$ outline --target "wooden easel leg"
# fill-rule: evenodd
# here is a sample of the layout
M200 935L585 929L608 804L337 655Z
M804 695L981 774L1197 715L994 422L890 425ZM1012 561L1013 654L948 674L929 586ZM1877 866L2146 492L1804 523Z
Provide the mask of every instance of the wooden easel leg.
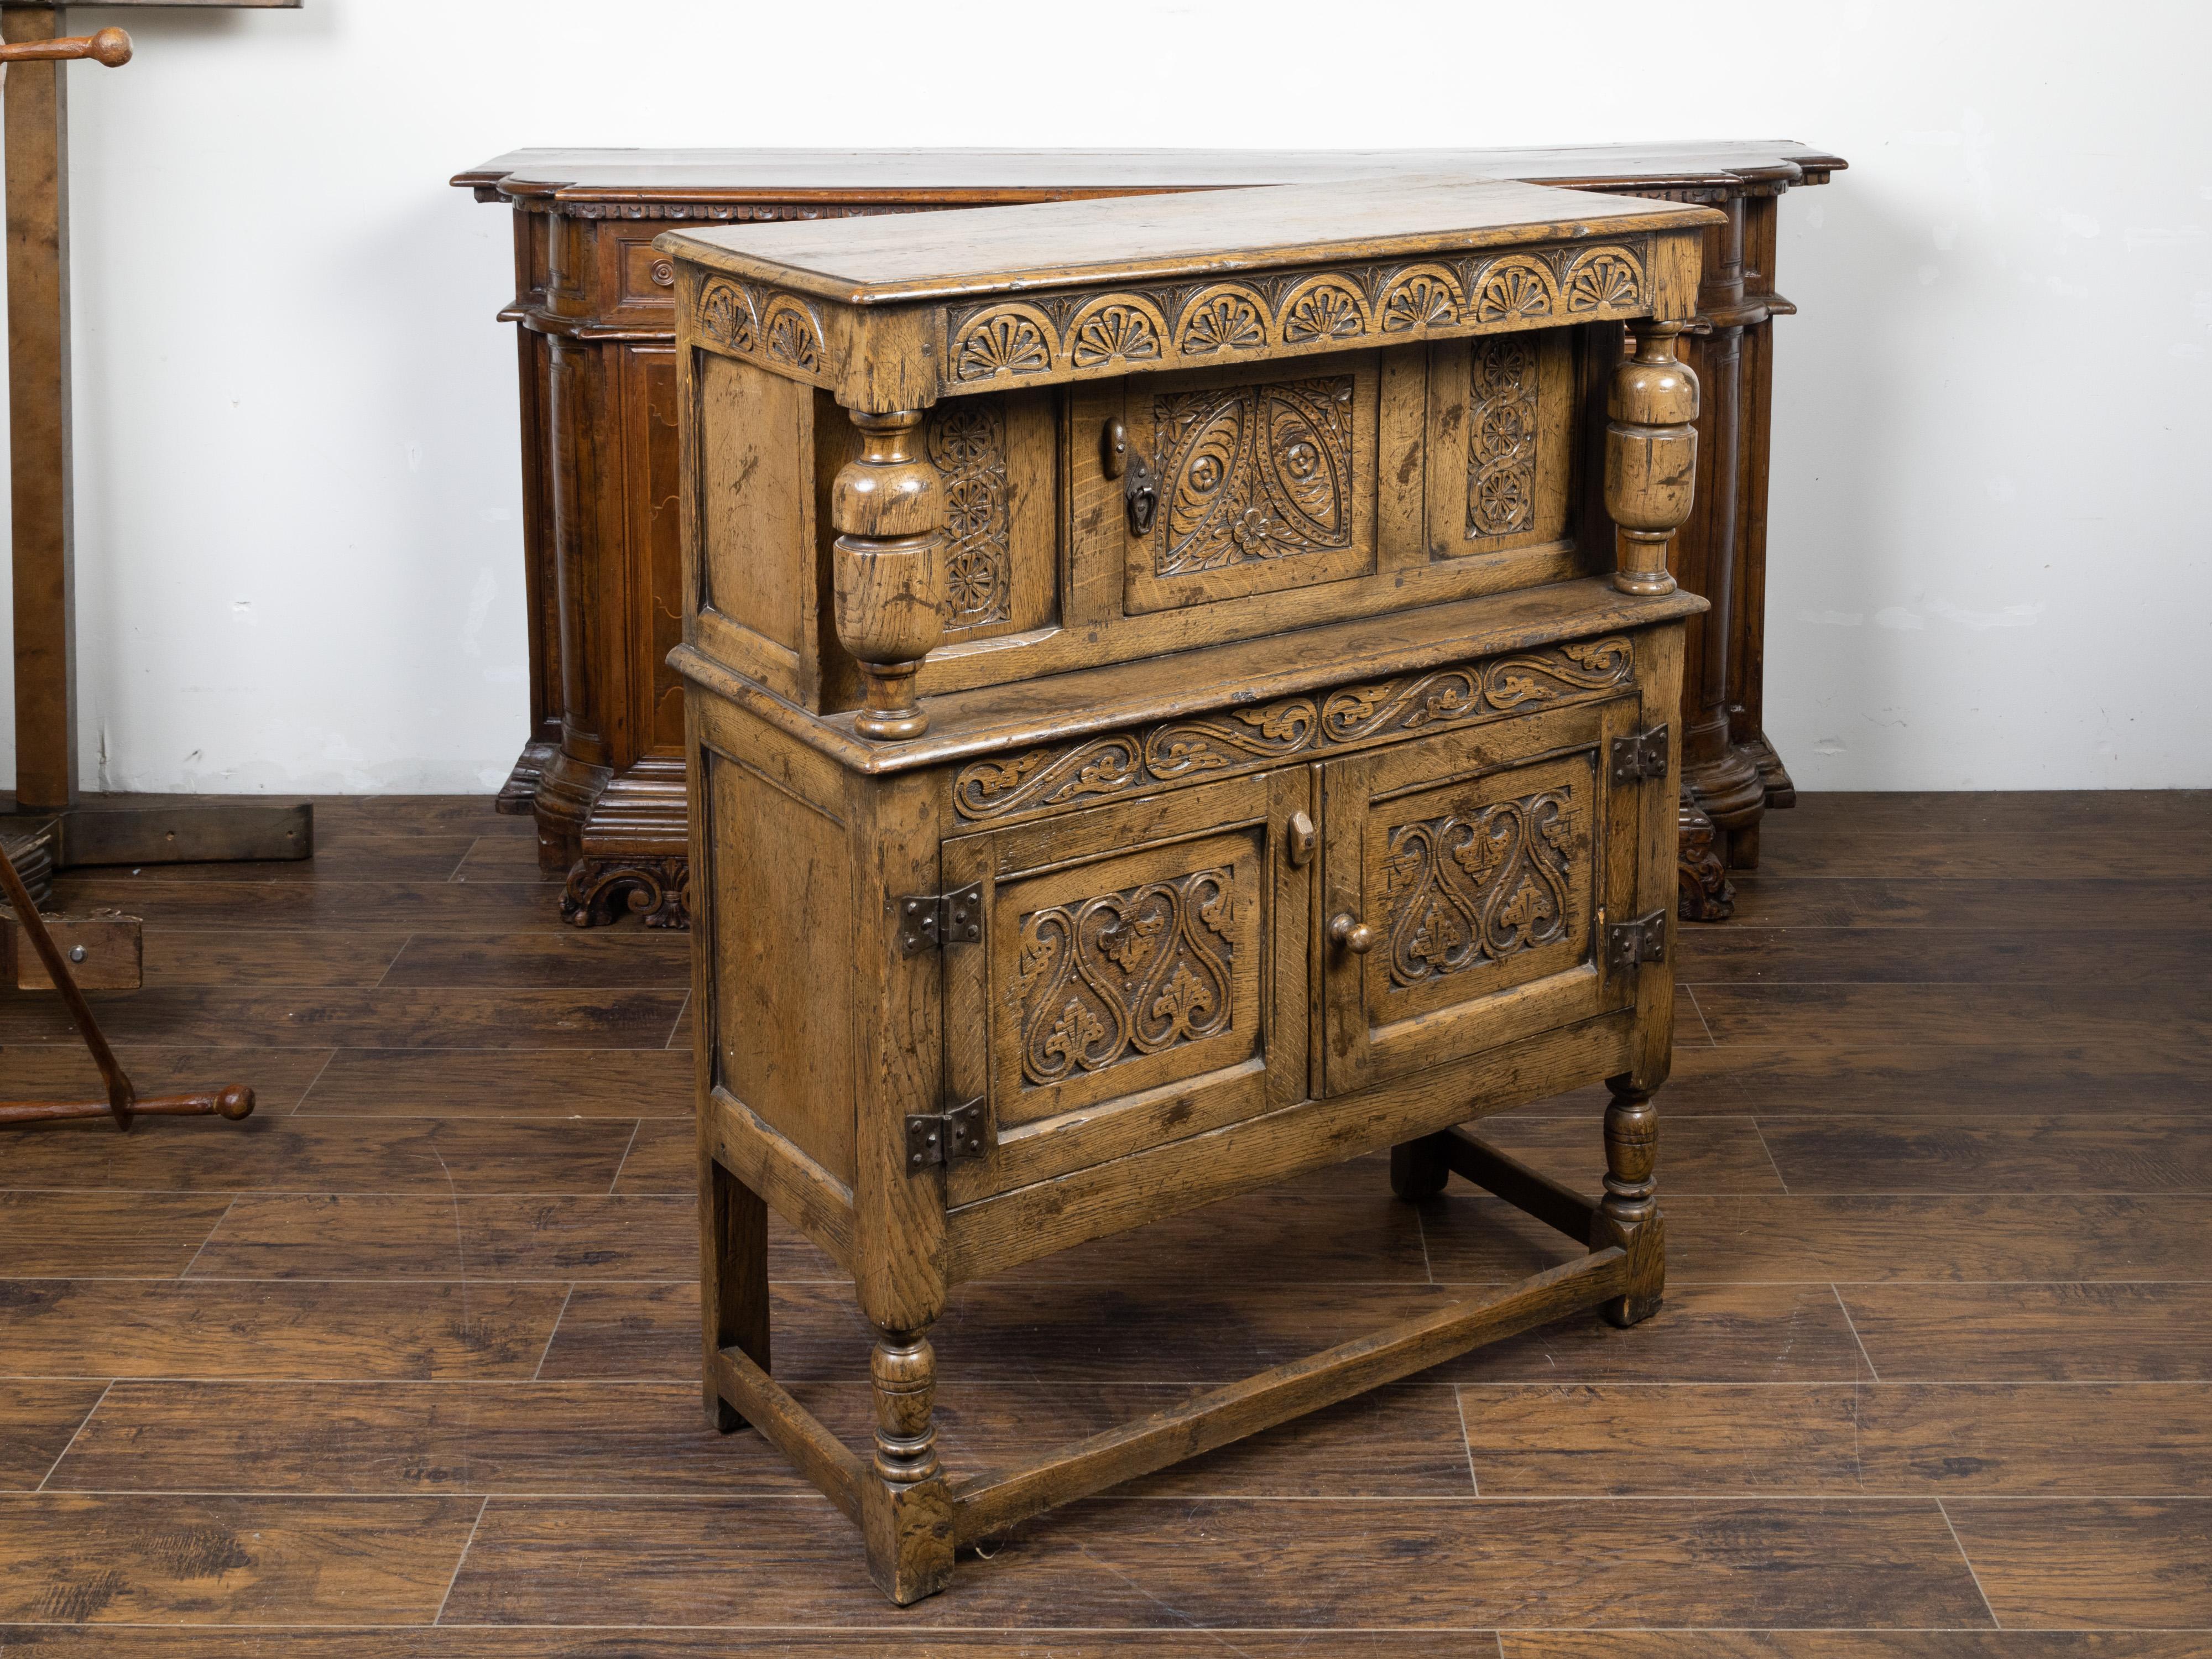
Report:
M23 61L9 67L5 88L4 119L17 804L25 810L68 807L77 795L73 599L65 64ZM0 32L9 43L52 40L64 33L60 7L10 7L0 12Z
M717 1382L716 1355L726 1347L737 1346L764 1372L770 1369L770 1313L767 1267L767 1207L764 1200L718 1162L708 1157L701 1159L700 1223L702 1235L702 1395L708 1424L725 1434L746 1426L744 1417L721 1395Z
M1625 1328L1648 1319L1660 1310L1664 1285L1663 1222L1656 1200L1656 1112L1649 1091L1636 1087L1628 1075L1607 1079L1613 1097L1604 1117L1607 1171L1604 1180L1605 1194L1592 1224L1592 1249L1618 1245L1627 1251L1632 1265L1628 1293L1601 1304L1601 1312L1611 1324Z
M954 1558L954 1512L949 1486L937 1457L933 1416L935 1374L934 1351L921 1331L892 1331L880 1328L870 1364L877 1415L872 1480L866 1484L862 1504L864 1535L871 1577L897 1605L909 1605L949 1585Z

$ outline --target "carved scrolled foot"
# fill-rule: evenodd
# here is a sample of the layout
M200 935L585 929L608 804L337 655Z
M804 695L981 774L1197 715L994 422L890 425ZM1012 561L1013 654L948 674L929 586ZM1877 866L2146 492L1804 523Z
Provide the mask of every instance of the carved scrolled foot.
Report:
M950 1491L937 1457L933 1416L935 1376L933 1349L921 1333L880 1330L870 1362L877 1417L872 1469L876 1478L864 1489L862 1522L871 1578L898 1605L909 1605L949 1585L953 1566L953 1513Z
M1718 922L1733 915L1735 893L1718 849L1718 834L1711 818L1693 802L1685 797L1678 808L1678 912L1684 921Z
M580 928L609 925L621 910L638 915L644 926L685 930L690 927L688 906L689 859L684 856L626 860L580 859L569 872L561 905L562 920Z
M1604 1124L1607 1170L1603 1183L1606 1194L1592 1222L1591 1247L1595 1249L1618 1246L1628 1252L1631 1278L1626 1293L1601 1305L1601 1311L1608 1322L1625 1328L1650 1317L1661 1309L1664 1283L1663 1220L1656 1204L1655 1171L1657 1141L1657 1114L1648 1091L1636 1087L1627 1076L1607 1079L1612 1096Z
M1415 1203L1437 1195L1444 1189L1450 1172L1437 1146L1442 1136L1427 1136L1392 1146L1389 1176L1394 1192L1401 1200Z

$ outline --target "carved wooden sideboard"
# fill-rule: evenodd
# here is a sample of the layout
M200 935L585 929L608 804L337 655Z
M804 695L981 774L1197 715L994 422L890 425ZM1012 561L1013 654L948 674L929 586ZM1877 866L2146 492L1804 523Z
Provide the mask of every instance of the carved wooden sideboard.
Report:
M1676 539L1676 574L1716 608L1689 625L1687 772L1683 898L1686 915L1726 914L1726 866L1754 865L1760 813L1792 799L1788 776L1762 732L1761 688L1772 318L1794 309L1772 288L1778 198L1788 187L1825 182L1841 159L1784 142L1412 152L872 152L553 149L518 151L460 174L453 182L514 210L517 297L502 316L519 324L532 729L501 800L503 810L536 813L542 866L570 877L563 909L577 923L603 922L629 907L655 925L684 925L686 856L680 689L665 659L680 635L672 264L651 242L668 222L774 221L1421 172L1473 173L1718 206L1726 216L1707 230L1699 310L1682 350L1706 385L1698 515Z
M1651 1097L1668 1069L1684 622L1707 609L1666 567L1698 477L1698 384L1674 349L1698 310L1700 248L1723 214L1498 181L1401 179L663 234L676 274L686 620L673 665L687 684L706 1409L720 1428L759 1427L860 1526L872 1575L901 1604L945 1587L956 1552L1036 1513L1578 1310L1631 1325L1657 1310L1664 1274ZM952 1285L1237 1192L1387 1146L1401 1195L1430 1197L1457 1172L1572 1237L1588 1253L1499 1294L1474 1296L1009 1468L954 1478L934 1449L933 1326ZM850 1273L874 1340L872 1446L855 1452L771 1378L766 1214L771 1206ZM1603 1080L1610 1091L1601 1199L1549 1181L1457 1126L1505 1106Z

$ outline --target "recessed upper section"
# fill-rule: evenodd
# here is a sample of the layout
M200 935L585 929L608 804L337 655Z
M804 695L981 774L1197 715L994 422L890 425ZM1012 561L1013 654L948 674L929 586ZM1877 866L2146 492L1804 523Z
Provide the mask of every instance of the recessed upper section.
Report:
M1601 196L1507 180L1427 176L1266 187L665 233L657 245L711 270L770 283L844 305L863 306L953 299L1085 283L1190 279L1321 262L1432 255L1638 233L1700 229L1721 218L1713 209Z

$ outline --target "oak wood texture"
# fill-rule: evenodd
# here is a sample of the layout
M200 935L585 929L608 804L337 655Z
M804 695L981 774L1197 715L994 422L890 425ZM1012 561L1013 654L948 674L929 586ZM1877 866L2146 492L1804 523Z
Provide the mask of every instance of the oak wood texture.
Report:
M1696 516L1676 539L1675 560L1695 592L1735 589L1729 638L1706 643L1711 627L1693 623L1689 677L1702 731L1732 718L1733 743L1755 757L1771 804L1792 799L1786 773L1757 726L1764 603L1765 474L1772 375L1771 319L1795 308L1772 291L1775 204L1788 188L1825 183L1842 160L1810 147L1782 141L1418 151L523 150L459 173L453 183L513 210L517 294L501 319L517 322L521 384L526 595L532 653L532 733L502 795L503 810L535 813L544 867L572 880L567 917L588 926L634 912L653 926L685 926L688 912L680 690L663 659L678 641L684 601L672 493L674 471L673 262L649 245L664 225L762 222L1421 174L1498 177L1722 207L1730 220L1710 232L1700 320L1684 345L1693 369L1708 371L1708 337L1741 344L1744 371L1726 382L1742 409L1726 412L1708 398L1700 422L1709 465L1723 416L1741 457L1730 462L1746 504L1716 520ZM1692 915L1720 915L1729 858L1755 863L1756 830L1718 830ZM975 639L1036 628L1046 619L1026 581L1003 617L953 630ZM1009 478L1018 521L1048 494L1024 483L1018 464ZM1729 547L1707 545L1708 531L1734 537Z
M144 1659L696 1659L884 1651L986 1656L1353 1652L1394 1659L1462 1651L1556 1659L2196 1659L2209 1644L2199 1597L2212 1289L2187 1255L2125 1281L2088 1279L2107 1243L2086 1237L2030 1282L1925 1278L1914 1236L1964 1193L1898 1181L1954 1145L1969 1177L2024 1211L2083 1189L2204 1202L2190 1130L2203 1090L2195 1054L2059 1034L2001 1049L1971 1034L1849 1049L1711 1045L1690 1007L1709 972L1757 981L1757 953L1711 963L1691 954L1662 1139L1669 1218L1694 1195L1784 1194L1762 1136L1800 1185L1832 1198L1890 1194L1892 1239L1861 1259L1881 1279L1832 1283L1812 1257L1729 1243L1742 1277L1671 1277L1663 1314L1629 1332L1573 1316L1147 1479L961 1562L952 1593L894 1619L865 1577L845 1522L757 1436L719 1437L701 1418L696 1280L177 1278L199 1239L161 1218L161 1188L209 1184L223 1167L184 1126L143 1122L130 1139L70 1127L14 1136L0 1180L105 1201L35 1221L57 1256L105 1238L136 1200L176 1246L142 1279L37 1279L0 1253L0 1488L76 1504L59 1538L49 1517L0 1509L0 1559L40 1595L82 1594L104 1566L121 1583L86 1624L0 1624L9 1653ZM939 1458L958 1469L1005 1465L1502 1285L1436 1285L1424 1240L1464 1236L1458 1212L1508 1212L1460 1182L1420 1206L1394 1200L1381 1155L1202 1210L953 1291L938 1325ZM1815 932L1835 946L1833 975L1894 984L1923 946L1939 1002L1987 955L2001 977L2026 939L2176 1012L2202 1000L2194 979L2130 975L2136 955L2174 951L2197 924L2167 905L2206 797L1809 797L1768 825L1760 870L1740 876L1747 905L1833 910L1827 927L1757 936L1799 978ZM647 1052L320 1048L231 1051L263 1085L261 1114L219 1142L255 1188L319 1176L349 1127L366 1146L440 1146L463 1195L528 1198L606 1166L557 1138L570 1065L581 1128L639 1126L624 1176L656 1130L691 1137L688 1085L657 1082ZM836 1268L774 1220L775 1373L802 1405L858 1449L873 1432L866 1325ZM350 981L345 949L382 973L409 935L311 920L362 908L335 892L273 919L237 872L190 871L163 884L247 944L321 939L314 961ZM1543 1174L1595 1194L1604 1092L1587 1090L1486 1117L1472 1132ZM1989 876L1984 848L2119 812L2144 829L2107 873ZM482 835L529 854L531 826L477 801L317 803L349 834ZM1884 835L1926 830L1911 912L1836 895L1903 887L1830 831L1848 818ZM580 951L570 985L635 970L557 920L557 888L512 878L514 927ZM479 890L455 881L415 887L413 938L483 942ZM178 1042L120 1051L141 1081L199 1069L208 1051ZM458 1505L416 1545L365 1509L395 1500ZM48 1083L66 1052L8 1046L0 1077ZM1960 930L1996 884L2026 896L1991 935ZM112 901L125 872L64 873L71 906ZM389 1553L388 1601L363 1613L362 1548ZM190 1577L200 1544L255 1550L255 1563ZM2034 902L2088 878L2103 890L2100 912ZM394 1164L421 1196L438 1163L422 1149ZM1516 1263L1568 1243L1530 1221ZM598 1239L575 1232L566 1272L588 1275ZM380 891L367 862L327 880ZM686 941L656 933L643 941L680 963ZM668 1228L672 1255L696 1238L687 1215Z
M1666 1077L1675 1001L1666 964L1677 784L1662 735L1680 714L1682 618L1703 607L1664 573L1666 539L1689 510L1697 381L1669 352L1693 297L1703 207L1637 204L1509 182L1400 179L662 235L678 299L688 605L681 649L691 743L703 1405L719 1430L759 1429L859 1528L872 1579L901 1607L946 1589L958 1547L995 1540L1018 1522L1586 1307L1625 1327L1657 1313L1665 1276L1650 1094ZM954 1287L1077 1249L1109 1255L1130 1231L1569 1088L1606 1081L1603 1198L1595 1204L1471 1146L1454 1162L1553 1219L1571 1205L1579 1260L1501 1274L1507 1289L1448 1302L991 1474L951 1468L938 1447L936 1327ZM873 1452L850 1449L773 1377L771 1210L849 1273L872 1341ZM1084 382L1042 406L1072 505L1018 535L1000 499L1018 467L1012 386ZM951 617L1004 620L1022 587L1043 592L1048 628L947 643ZM1571 518L1562 479L1603 444L1607 465ZM949 686L928 672L939 647L965 666ZM809 478L836 539L805 520ZM1481 579L1424 585L1425 565ZM1589 411L1612 377L1603 435Z

